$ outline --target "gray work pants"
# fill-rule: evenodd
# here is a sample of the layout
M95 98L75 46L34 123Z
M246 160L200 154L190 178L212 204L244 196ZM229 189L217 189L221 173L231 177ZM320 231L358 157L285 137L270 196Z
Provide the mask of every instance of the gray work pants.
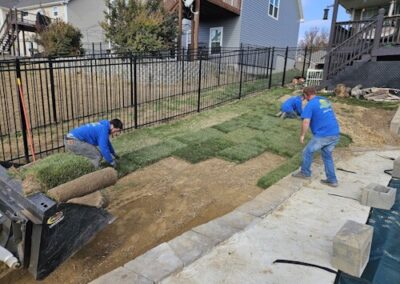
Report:
M64 138L64 143L66 150L67 150L77 155L80 155L85 157L89 159L96 169L99 167L100 159L101 161L102 156L100 152L97 148L97 147L88 143L73 139Z

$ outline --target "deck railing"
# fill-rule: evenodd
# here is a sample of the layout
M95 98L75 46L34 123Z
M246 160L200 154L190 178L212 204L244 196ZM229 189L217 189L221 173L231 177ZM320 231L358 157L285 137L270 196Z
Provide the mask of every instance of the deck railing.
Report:
M334 34L332 40L332 49L326 54L325 69L325 79L329 79L348 66L352 65L354 61L362 59L364 55L368 55L369 57L376 56L376 51L384 47L400 45L400 34L399 30L400 24L400 15L390 16L384 16L384 10L381 9L377 17L373 19L358 21L339 22L335 25Z

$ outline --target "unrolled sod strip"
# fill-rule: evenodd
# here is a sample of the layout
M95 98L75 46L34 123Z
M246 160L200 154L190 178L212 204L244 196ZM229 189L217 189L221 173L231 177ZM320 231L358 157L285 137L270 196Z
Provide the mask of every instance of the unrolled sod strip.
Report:
M76 179L66 183L58 186L48 191L48 195L52 198L59 202L64 202L68 200L76 197L80 197L91 193L103 188L110 186L116 183L118 176L117 172L112 168L107 168L82 176Z

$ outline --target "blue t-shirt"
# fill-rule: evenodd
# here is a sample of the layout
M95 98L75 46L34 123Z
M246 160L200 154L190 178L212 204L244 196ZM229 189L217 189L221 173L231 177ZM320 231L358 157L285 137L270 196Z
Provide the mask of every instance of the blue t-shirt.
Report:
M110 124L108 120L103 120L98 122L86 124L74 129L70 131L70 135L79 140L90 144L99 147L101 153L104 158L108 163L112 163L113 161L111 154L116 154L110 142L109 138Z
M281 109L282 112L291 113L289 112L294 112L298 115L300 116L302 113L302 97L300 96L296 96L288 99L282 104Z
M311 131L315 137L321 137L334 136L339 135L340 131L338 123L334 112L329 101L323 97L316 96L309 101L305 107L301 116L302 119L310 119L310 125Z

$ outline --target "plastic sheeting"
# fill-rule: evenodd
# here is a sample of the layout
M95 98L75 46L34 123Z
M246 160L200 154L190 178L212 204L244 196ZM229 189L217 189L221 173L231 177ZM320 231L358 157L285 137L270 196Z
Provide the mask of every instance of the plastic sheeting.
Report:
M397 194L395 203L391 210L373 209L367 223L374 227L374 231L371 252L369 262L360 279L342 273L339 274L336 283L343 284L358 284L362 283L385 284L391 284L400 283L400 179L391 179L388 186L390 187L397 188Z

